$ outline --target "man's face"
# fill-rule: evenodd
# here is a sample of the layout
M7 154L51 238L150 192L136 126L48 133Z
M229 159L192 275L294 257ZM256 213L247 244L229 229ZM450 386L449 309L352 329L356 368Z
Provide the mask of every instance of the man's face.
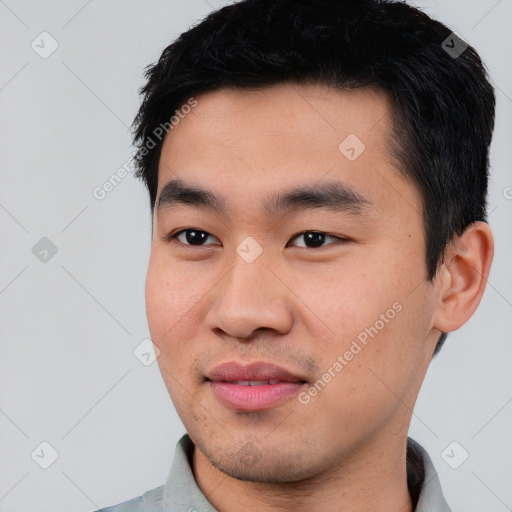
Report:
M169 393L192 440L213 465L235 478L273 482L294 481L323 473L365 447L406 433L414 402L440 332L433 328L435 286L425 280L425 246L420 197L414 186L399 175L386 141L391 132L390 104L386 96L368 89L348 93L314 85L281 85L257 91L222 90L196 96L197 106L166 136L160 160L152 246L146 286L147 313L152 339L161 352L158 362ZM184 186L205 189L222 199L216 202L189 194L169 194L158 209L158 198L167 183L179 179ZM276 204L275 195L283 197L296 188L311 188L310 193ZM316 194L330 192L331 206L325 196Z

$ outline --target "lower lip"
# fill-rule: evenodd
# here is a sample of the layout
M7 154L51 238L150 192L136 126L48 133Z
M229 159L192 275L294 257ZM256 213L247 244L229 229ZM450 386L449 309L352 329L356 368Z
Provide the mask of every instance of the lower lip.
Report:
M257 386L252 386L236 384L227 382L214 382L210 381L211 388L218 399L227 406L240 411L257 411L271 408L286 399L297 394L305 384L294 382L282 382L275 384L269 384Z

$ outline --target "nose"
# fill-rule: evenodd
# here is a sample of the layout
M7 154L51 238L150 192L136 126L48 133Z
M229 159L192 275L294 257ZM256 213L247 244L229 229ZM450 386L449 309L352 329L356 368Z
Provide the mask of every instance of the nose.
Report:
M262 257L251 263L245 261L237 255L234 259L232 268L215 288L215 295L205 319L207 327L217 334L224 334L234 338L250 340L256 330L270 330L280 334L285 334L291 330L293 322L292 305L291 299L293 295L285 283L286 279L279 275L279 271L266 263Z

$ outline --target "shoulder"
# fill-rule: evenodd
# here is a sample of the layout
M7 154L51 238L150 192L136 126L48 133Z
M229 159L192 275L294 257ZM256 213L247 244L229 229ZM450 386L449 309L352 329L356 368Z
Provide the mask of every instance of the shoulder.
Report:
M95 512L160 512L162 509L162 498L164 486L161 486L146 492L140 496L121 503L117 505L111 506L94 511Z

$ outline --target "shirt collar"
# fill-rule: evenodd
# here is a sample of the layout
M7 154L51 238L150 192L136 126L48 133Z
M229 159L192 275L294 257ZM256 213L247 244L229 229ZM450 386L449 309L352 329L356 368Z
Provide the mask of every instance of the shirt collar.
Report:
M189 461L193 452L194 446L189 436L185 434L177 444L174 458L170 472L163 491L163 510L170 510L177 512L217 512L201 491L197 485ZM451 512L444 498L437 473L430 458L425 450L415 441L409 438L407 443L408 463L408 471L411 475L411 461L415 459L423 464L423 470L416 485L420 485L419 498L414 512Z
M192 455L194 447L193 443L187 433L178 441L170 472L164 488L162 510L180 512L218 512L208 501L197 485L189 461Z
M411 438L408 438L407 447L408 471L412 468L410 463L411 459L417 459L423 463L423 474L420 480L419 498L414 512L451 512L451 511L443 495L438 475L429 456L422 446Z

